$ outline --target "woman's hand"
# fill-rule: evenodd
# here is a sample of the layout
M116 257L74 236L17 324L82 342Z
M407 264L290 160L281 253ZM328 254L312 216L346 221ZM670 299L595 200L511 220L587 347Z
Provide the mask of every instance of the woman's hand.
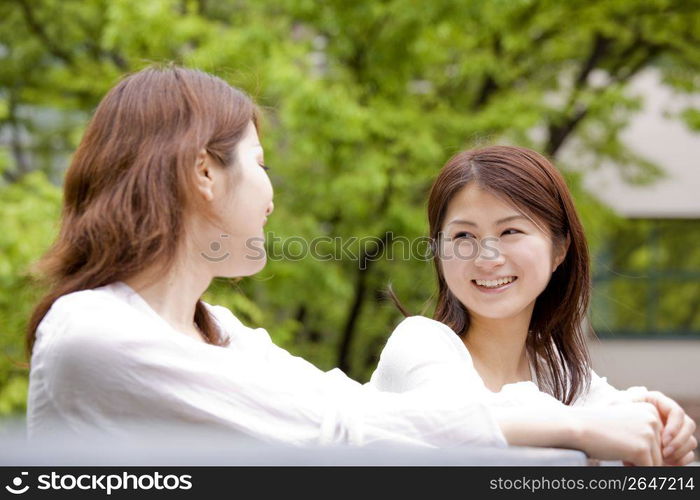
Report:
M646 402L628 402L607 406L585 407L572 407L561 405L524 407L490 408L509 445L516 446L533 446L577 449L583 451L591 458L606 460L620 460L627 464L638 465L663 465L661 449L661 433L664 427L658 411L654 405Z
M694 460L694 451L698 443L693 434L696 428L696 424L685 412L677 402L660 392L656 391L649 391L641 400L654 405L658 411L663 424L662 434L662 452L664 465L686 465Z
M578 408L574 414L576 430L573 442L574 447L586 452L589 457L606 460L621 460L626 464L645 466L662 465L663 461L661 450L661 433L664 427L659 413L655 405L644 402L633 402L602 407Z

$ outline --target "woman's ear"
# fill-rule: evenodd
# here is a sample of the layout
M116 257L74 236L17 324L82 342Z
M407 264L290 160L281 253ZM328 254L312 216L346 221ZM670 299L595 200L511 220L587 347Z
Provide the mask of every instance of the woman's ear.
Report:
M570 239L570 235L567 233L565 241L555 243L555 253L553 263L553 267L552 272L556 271L556 270L566 257L571 242Z
M195 166L195 187L205 201L212 201L214 197L213 180L210 162L206 150L203 149L197 154Z

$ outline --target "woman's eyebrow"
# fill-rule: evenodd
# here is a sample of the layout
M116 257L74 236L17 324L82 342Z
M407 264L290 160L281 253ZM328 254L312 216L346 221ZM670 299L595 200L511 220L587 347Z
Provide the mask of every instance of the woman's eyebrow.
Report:
M513 215L498 220L494 223L497 225L503 224L514 220L523 219L527 221L531 220L523 215ZM454 219L448 223L448 225L457 224L462 224L477 227L479 225L474 222L461 219Z

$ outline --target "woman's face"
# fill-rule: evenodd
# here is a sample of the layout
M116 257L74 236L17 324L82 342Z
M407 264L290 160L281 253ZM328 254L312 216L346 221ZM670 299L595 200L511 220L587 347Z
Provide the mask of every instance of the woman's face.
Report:
M200 255L209 262L215 276L234 277L251 275L261 270L266 262L263 227L273 209L273 189L269 178L264 168L264 155L255 126L251 121L236 148L234 164L225 168L218 166L210 158L206 159L211 166L208 173L212 180L210 207L217 221L207 232L207 241L200 240L200 248L204 244L205 250Z
M551 237L524 214L494 195L481 189L474 183L469 183L455 195L448 206L442 227L443 239L441 246L441 267L448 287L473 316L492 319L508 319L524 314L532 314L535 299L546 288L552 273L564 257L554 255Z

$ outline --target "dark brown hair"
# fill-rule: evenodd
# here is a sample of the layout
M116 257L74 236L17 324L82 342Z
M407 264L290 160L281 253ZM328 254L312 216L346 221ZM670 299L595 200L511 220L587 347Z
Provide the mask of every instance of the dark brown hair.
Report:
M170 65L148 67L121 80L100 102L66 173L61 228L56 242L39 265L49 283L49 291L36 307L28 325L27 350L31 356L37 327L55 301L63 295L120 281L152 268L168 269L173 263L183 237L185 211L196 203L191 195L197 155L203 148L220 165L228 167L234 163L235 148L250 121L258 127L258 110L250 98L221 79L200 71ZM194 320L210 344L224 345L227 340L221 337L203 303L198 300Z
M583 329L583 321L587 312L590 295L590 275L588 250L583 228L575 209L571 195L561 174L546 158L534 151L519 147L493 146L459 153L450 159L443 168L431 188L428 205L430 235L433 242L438 242L448 204L459 191L472 181L484 190L508 200L540 225L548 229L554 245L564 245L568 235L570 242L565 258L553 274L545 290L537 297L529 328L526 347L532 361L540 388L566 404L571 404L590 385L590 361ZM434 252L434 263L437 274L438 294L434 319L448 325L460 336L465 335L470 326L469 312L448 288L440 265L439 252Z

